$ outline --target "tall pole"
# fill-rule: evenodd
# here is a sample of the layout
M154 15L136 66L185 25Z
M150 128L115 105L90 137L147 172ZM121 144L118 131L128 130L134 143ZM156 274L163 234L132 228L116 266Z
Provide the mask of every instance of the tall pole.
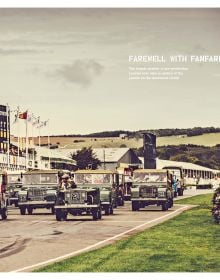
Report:
M38 144L39 148L41 145L41 141L40 136L41 138L40 133L40 129L41 127L40 126L38 127L39 131Z
M19 115L20 109L18 105L17 110L17 116L18 128L17 126L18 132L17 130L18 136L18 152L17 165L17 169L20 169L20 130L19 119Z
M49 169L51 169L50 162L50 131L49 120L49 118L47 122L48 124L48 153L49 165Z
M105 160L105 149L103 149L103 154L104 166L104 171L106 169Z
M28 118L27 116L25 121L26 121L26 156L25 159L26 157L25 161L26 171L28 167ZM27 111L27 115L28 115L28 109Z
M7 124L6 130L7 140L7 166L9 170L10 166L10 137L9 133L10 129L9 130L10 125L9 120L10 122L9 115L9 109L10 111L8 104L6 104L6 108Z

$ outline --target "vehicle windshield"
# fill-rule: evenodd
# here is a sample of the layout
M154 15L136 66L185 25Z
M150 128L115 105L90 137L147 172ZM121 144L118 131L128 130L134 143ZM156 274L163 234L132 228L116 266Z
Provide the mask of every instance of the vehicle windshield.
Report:
M111 174L75 174L75 182L77 185L80 184L111 184Z
M19 174L8 174L8 181L9 185L11 183L17 183L21 182L21 175Z
M134 173L133 181L134 183L139 182L167 182L167 174L166 172L162 173L156 172L145 172L141 173Z
M23 181L24 185L41 184L54 184L58 183L58 175L56 173L48 174L44 173L46 174L24 174L23 177Z

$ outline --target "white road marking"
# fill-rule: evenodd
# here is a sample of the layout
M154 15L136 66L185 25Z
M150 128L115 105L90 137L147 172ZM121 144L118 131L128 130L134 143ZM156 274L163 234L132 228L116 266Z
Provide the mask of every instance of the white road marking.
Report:
M187 208L189 208L190 207L186 205L176 210L175 211L160 217L153 220L149 221L137 226L126 231L111 237L96 243L87 247L70 253L42 262L33 265L27 266L10 272L12 272L12 273L16 272L20 272L49 264L74 256L89 250L98 246L106 243L119 237L120 237L147 225L151 223L153 223L160 220L172 215L173 215L178 212Z

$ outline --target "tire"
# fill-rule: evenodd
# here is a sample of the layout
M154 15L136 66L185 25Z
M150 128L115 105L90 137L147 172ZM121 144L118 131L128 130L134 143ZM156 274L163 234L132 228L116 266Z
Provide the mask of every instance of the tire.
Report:
M29 215L32 215L33 213L33 208L29 207L27 209Z
M139 211L140 206L139 208L139 202L137 201L132 201L132 211Z
M167 211L168 209L168 203L166 202L162 204L162 211Z
M102 217L102 212L100 208L98 211L98 219L100 219L101 221Z
M25 215L26 213L26 207L22 206L21 208L20 206L20 213L21 215Z
M67 213L65 213L60 209L56 209L56 220L59 221L66 221L67 217Z
M110 213L110 207L112 206L107 206L109 207L105 207L105 215L109 215Z
M173 206L173 199L171 199L173 198L169 199L169 203L168 204L169 208L172 208Z
M53 205L51 208L51 213L54 214L55 214L55 210Z
M122 198L121 206L124 206L124 198Z
M110 215L113 215L113 206L111 204L110 209Z
M183 196L183 191L184 190L180 189L178 191L178 196Z
M6 220L7 218L7 209L5 208L2 209L2 215L1 213L2 219L2 220Z
M18 207L18 201L15 201L14 204L15 207Z
M96 211L93 211L92 215L93 217L94 222L95 221L99 219L99 217L98 210L94 210Z

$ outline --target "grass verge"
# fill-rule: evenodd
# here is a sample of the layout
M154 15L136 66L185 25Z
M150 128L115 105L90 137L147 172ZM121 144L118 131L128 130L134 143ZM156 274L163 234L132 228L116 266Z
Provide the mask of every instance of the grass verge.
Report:
M68 259L45 267L35 271L42 272L220 272L220 226L214 223L210 213L212 193L207 195L202 195L177 201L178 204L196 204L198 206L179 215L174 218L126 239L119 241L114 244L86 253Z

